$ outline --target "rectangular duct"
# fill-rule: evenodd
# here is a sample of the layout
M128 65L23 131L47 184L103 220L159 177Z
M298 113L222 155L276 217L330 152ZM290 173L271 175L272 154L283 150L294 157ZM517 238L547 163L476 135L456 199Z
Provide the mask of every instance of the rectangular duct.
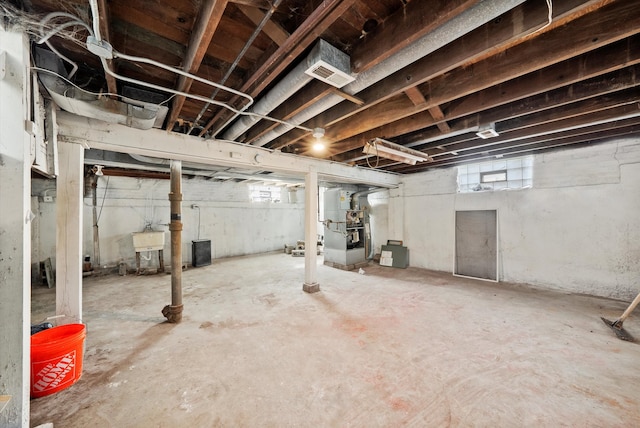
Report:
M321 39L314 47L308 57L309 66L305 72L306 74L331 85L335 87L340 88L354 81L355 77L351 76L350 71L350 57L325 41Z

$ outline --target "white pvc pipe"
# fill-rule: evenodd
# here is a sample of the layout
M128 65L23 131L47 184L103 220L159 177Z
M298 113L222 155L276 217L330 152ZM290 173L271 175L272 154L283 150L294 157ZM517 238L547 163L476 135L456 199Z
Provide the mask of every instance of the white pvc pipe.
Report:
M106 62L105 58L101 58L104 70L108 74L119 80L136 84L161 91L175 94L220 106L240 115L245 115L254 116L282 124L288 124L288 122L274 118L242 110L238 110L224 103L201 96L184 92L154 84L123 76L111 71ZM298 128L310 132L314 131L307 127L296 125L292 125ZM198 81L199 80L203 81L208 84L212 84L214 82L209 82L196 76ZM120 54L114 52L114 56L123 56ZM156 61L149 60L151 64ZM169 67L173 71L177 70ZM180 74L185 73L180 70ZM249 97L246 93L245 96ZM163 68L168 66L163 66Z
M98 7L97 0L89 0L90 7L91 7L93 27L94 31L94 36L98 42L101 42L102 40L100 32L99 23L99 11Z
M226 91L250 100L248 106L252 105L254 103L254 99L249 95L229 87L212 82L208 80L174 67L166 65L157 61L146 58L128 55L114 51L113 54L114 58L120 58L134 62L138 62L152 65L183 76Z

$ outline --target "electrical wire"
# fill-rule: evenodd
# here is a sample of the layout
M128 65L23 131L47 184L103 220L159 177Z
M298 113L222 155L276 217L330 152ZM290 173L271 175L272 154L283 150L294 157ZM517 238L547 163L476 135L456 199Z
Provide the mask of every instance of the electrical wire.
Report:
M77 17L71 14L63 12L52 12L43 18L40 23L40 29L41 39L36 42L39 44L41 44L45 42L53 36L58 34L62 30L70 26L82 26L92 35L94 34L91 28ZM72 20L62 24L52 29L46 34L44 34L44 28L46 23L52 19L59 17L66 17Z
M102 212L109 184L110 177L108 175L107 177L107 181L105 187L101 204L99 213L98 214L96 220L96 226L97 226L101 217Z
M173 67L151 59L128 55L118 52L114 48L113 53L113 58L121 58L129 61L142 63L154 66L189 78L200 82L226 91L245 98L249 100L249 105L254 104L254 99L249 95L226 86L219 84L184 71L178 68Z
M82 26L91 34L93 34L92 29L86 24L78 18L71 14L63 12L52 12L44 17L40 22L40 29L41 39L37 41L37 44L41 44L45 43L49 48L53 52L72 66L72 69L68 75L71 79L75 74L79 65L58 51L49 41L50 38L64 29L71 26ZM54 18L58 18L60 17L68 18L72 20L59 25L51 30L46 35L44 32L45 24Z
M112 57L152 65L163 69L229 92L247 99L249 103L240 110L222 102L198 95L184 92L120 75L110 69L104 57L99 56L104 72L119 80L135 84L163 92L181 96L212 104L229 110L237 115L253 116L257 118L291 126L312 133L313 129L300 125L295 125L286 121L256 113L244 111L254 103L254 99L249 95L226 86L216 83L179 69L151 59L123 54L113 49ZM80 25L86 28L100 42L98 30L99 17L95 0L90 0L93 14L93 21L94 27L92 33L90 28L76 16L62 12L55 12L48 15L41 21L41 29L45 23L55 17L65 17L71 19L71 21L58 26L42 37L41 41L45 42L64 28L74 25ZM75 87L83 91L85 90L74 84ZM40 71L45 69L36 68ZM70 83L69 79L64 79ZM59 52L54 52L59 55Z
M100 33L99 22L99 11L98 7L97 0L89 0L89 2L92 14L92 18L93 26L95 33L95 37L98 42L102 42L102 38Z
M254 99L250 95L226 86L219 84L184 71L147 58L128 55L118 52L114 48L112 53L114 58L120 58L135 62L139 62L149 64L186 77L240 96L249 100L248 104L243 106L241 110L236 109L224 103L216 101L212 99L168 88L163 87L134 79L127 78L117 74L110 69L107 64L105 58L100 57L105 72L115 78L124 81L145 86L151 88L198 100L225 108L231 111L237 115L243 115L252 116L282 124L293 126L311 133L313 129L298 125L294 125L286 121L255 113L245 111L254 103ZM96 0L90 0L91 11L92 9L94 31L96 34L96 39L100 42L99 31L99 12Z
M553 14L553 7L552 0L545 0L547 4L548 10L548 19L546 24L532 33L530 34L534 34L539 32L550 26L552 24Z
M196 205L197 206L193 206L193 208L198 210L198 226L197 239L200 240L200 236L201 220L201 216L200 207Z
M275 0L268 12L264 16L259 24L241 50L234 61L229 68L220 82L220 84L224 84L230 76L246 53L249 48L257 37L278 7L282 0ZM205 104L197 116L193 123L196 124L202 117L209 105ZM238 116L236 115L228 120L228 121L213 134L214 137L232 121ZM209 97L214 99L218 92L217 90ZM190 134L194 128L193 124L188 133Z
M253 116L262 119L290 126L309 132L313 132L313 129L299 125L294 125L286 121L259 114L236 109L229 105L209 98L194 94L192 94L170 88L165 87L120 75L109 69L105 58L101 58L106 73L119 80L144 86L149 88L182 96L200 101L207 102L227 109L239 115ZM121 55L114 52L114 57ZM197 80L205 81L205 79L198 78Z
M376 153L376 162L375 166L372 166L369 159L369 156L366 157L367 164L370 168L374 169L378 168L380 160L380 157L378 153L377 143L374 142L373 145L375 149Z

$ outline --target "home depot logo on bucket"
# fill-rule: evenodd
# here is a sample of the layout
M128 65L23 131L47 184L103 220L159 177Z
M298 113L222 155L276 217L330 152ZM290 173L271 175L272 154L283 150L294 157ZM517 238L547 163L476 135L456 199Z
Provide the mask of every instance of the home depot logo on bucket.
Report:
M32 370L33 376L32 389L32 393L36 393L41 394L53 389L59 389L68 383L75 381L76 373L76 351L74 350L59 357L41 362L32 362Z

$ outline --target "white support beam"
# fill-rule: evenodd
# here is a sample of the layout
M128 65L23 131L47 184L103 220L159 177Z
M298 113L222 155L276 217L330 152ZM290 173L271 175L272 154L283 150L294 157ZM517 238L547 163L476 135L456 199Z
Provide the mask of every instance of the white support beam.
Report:
M317 170L319 178L324 181L331 181L343 183L353 183L390 188L398 187L401 175L366 168L352 167L341 163L288 154L245 144L216 140L207 140L194 136L166 132L158 129L141 130L88 118L81 117L65 112L58 112L59 140L79 144L87 148L91 148L177 160L212 165L238 167L292 173L302 176L312 169Z
M27 70L29 63L28 37L24 34L7 31L0 24L0 50L4 59L3 71L0 75L0 265L0 394L3 398L0 404L0 427L29 427L30 361L31 275L30 261L31 251L31 223L32 217L30 201L31 187L30 135L25 131L25 120L30 119L29 94L30 79Z
M56 244L56 314L68 316L65 322L80 322L82 318L82 256L83 196L84 178L83 174L84 148L79 145L60 141L58 145L59 155L59 173L56 193L57 199L56 210L57 223Z
M305 176L305 281L303 285L303 291L310 293L314 293L319 291L320 287L317 281L317 239L318 207L318 175L315 169L311 169Z

